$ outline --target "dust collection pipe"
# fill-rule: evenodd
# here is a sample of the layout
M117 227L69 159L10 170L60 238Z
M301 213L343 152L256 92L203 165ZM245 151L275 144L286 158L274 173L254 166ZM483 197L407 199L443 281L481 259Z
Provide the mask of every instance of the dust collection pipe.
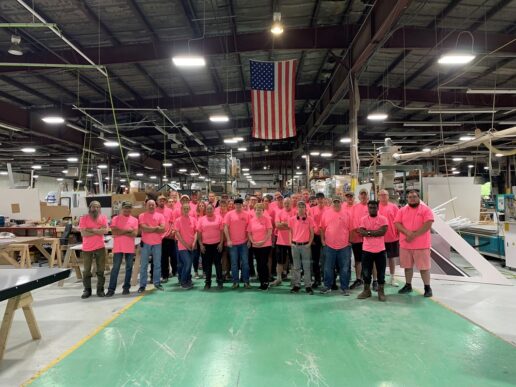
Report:
M440 147L427 152L419 151L421 152L401 153L395 153L392 157L398 161L402 161L411 160L423 157L429 157L438 156L442 154L468 148L473 147L496 140L502 139L508 136L516 135L516 126L511 128L500 131L493 131L482 134L480 129L475 129L475 138L471 140L466 141L451 145Z

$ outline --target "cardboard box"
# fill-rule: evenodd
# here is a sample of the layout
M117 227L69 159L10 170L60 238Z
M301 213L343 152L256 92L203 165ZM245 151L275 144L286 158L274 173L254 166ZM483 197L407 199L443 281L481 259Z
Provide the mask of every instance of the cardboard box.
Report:
M41 218L50 219L64 219L62 218L71 216L70 209L66 206L52 206L46 205L48 204L44 202L40 202Z

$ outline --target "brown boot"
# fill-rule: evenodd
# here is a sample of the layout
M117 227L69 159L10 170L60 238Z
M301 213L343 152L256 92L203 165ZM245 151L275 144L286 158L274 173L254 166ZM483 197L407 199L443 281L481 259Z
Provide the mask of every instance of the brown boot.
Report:
M364 284L364 289L357 297L357 299L364 299L368 298L372 296L371 289L371 285L369 284Z
M378 297L379 301L384 302L386 301L386 297L384 291L384 284L379 284L378 287Z

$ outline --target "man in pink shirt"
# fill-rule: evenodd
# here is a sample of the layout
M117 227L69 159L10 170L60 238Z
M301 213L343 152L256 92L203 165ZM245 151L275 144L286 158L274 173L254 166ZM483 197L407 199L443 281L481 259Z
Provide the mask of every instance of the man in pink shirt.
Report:
M304 189L303 188L301 196L302 194L301 200L305 202L305 205L308 205L310 198L310 191L308 189Z
M120 267L125 255L125 274L122 294L126 295L129 294L130 284L132 274L135 251L135 238L138 233L138 219L132 216L131 217L132 203L126 201L122 203L121 214L113 218L111 222L111 229L114 243L112 252L113 254L113 266L111 270L108 291L105 297L112 297L115 293Z
M400 234L400 266L405 269L406 285L397 293L404 294L412 293L412 288L411 283L413 275L413 269L414 263L420 272L424 285L424 297L432 297L432 290L430 286L430 271L431 261L430 257L431 239L431 229L434 218L432 210L424 204L420 203L419 193L413 189L407 194L408 205L400 209L394 221L396 227Z
M180 270L178 274L179 281L181 288L187 290L193 288L193 284L191 279L191 275L193 260L196 255L195 251L197 247L197 222L195 217L191 216L191 209L189 204L183 204L181 216L176 219L174 224L176 236L178 243L178 253L180 265Z
M177 271L177 259L176 254L177 254L174 237L174 219L173 210L172 210L166 206L167 200L165 196L161 195L158 198L158 205L156 208L156 212L162 214L165 219L165 231L163 235L162 244L161 267L161 273L162 283L167 283L170 276L170 268L171 266L174 273L174 266Z
M162 238L166 228L166 221L163 215L156 211L156 204L154 200L146 199L146 212L139 215L139 225L142 237L140 276L140 286L137 293L144 293L146 286L148 277L147 270L150 256L152 255L153 271L152 279L155 288L162 291L164 290L160 282L161 272L161 264Z
M197 221L197 231L199 244L203 262L203 270L205 277L205 290L209 290L211 287L212 267L215 263L217 287L220 290L223 286L223 280L221 259L223 247L223 236L224 230L223 221L220 216L215 214L214 204L208 203L206 207L206 215Z
M230 256L231 264L231 271L233 284L231 289L237 289L239 286L239 265L242 269L242 277L245 289L250 289L249 276L248 243L247 228L249 221L249 214L243 210L243 198L236 198L234 201L235 209L227 213L224 219L224 231Z
M320 192L316 194L317 205L309 209L309 213L313 220L314 230L315 235L314 236L313 243L311 246L311 251L313 264L314 280L313 288L318 288L321 284L321 256L322 246L320 234L320 224L323 216L326 211L330 209L325 205L325 198L324 194Z
M336 195L333 199L332 208L326 211L322 218L320 227L321 231L321 240L324 247L325 260L324 267L324 286L321 290L321 293L325 294L330 292L334 278L335 267L338 262L341 291L344 296L349 296L350 265L351 259L351 249L349 241L349 235L351 227L351 222L348 213L342 210L340 197Z
M276 244L276 259L277 267L276 265L277 278L270 286L276 286L280 285L282 281L283 271L285 267L290 261L292 257L289 223L290 218L295 215L295 211L291 207L291 198L286 198L283 202L283 209L278 208L276 211L276 216L275 223L277 235Z
M388 222L388 226L387 231L384 237L387 257L390 271L390 282L391 286L397 287L398 285L395 279L395 258L399 257L399 235L394 223L394 221L399 210L397 205L389 201L389 194L387 190L381 190L379 193L379 214L387 218Z
M255 216L249 219L247 229L249 241L250 241L257 261L257 268L260 285L259 290L267 290L269 287L269 273L267 265L269 253L272 245L272 223L269 217L264 215L264 205L258 202L255 206Z
M289 226L293 262L292 286L291 293L298 293L301 288L301 270L303 267L304 275L304 280L305 290L308 294L313 295L311 269L312 264L311 259L311 247L314 236L314 223L313 218L307 214L305 201L299 201L297 204L297 215L293 216L289 219Z
M195 214L197 209L197 206L199 202L199 195L198 191L194 190L193 190L191 194L191 198L190 205L191 212Z
M104 288L105 278L104 276L106 253L104 241L104 236L108 231L108 224L107 219L104 215L100 214L101 206L98 201L91 201L89 207L89 213L80 218L79 227L81 233L83 244L81 255L84 263L83 280L84 290L81 298L85 299L91 296L92 292L91 285L91 270L92 262L94 259L96 264L97 284L97 297L105 297Z
M376 267L378 282L378 299L383 302L386 301L384 290L386 262L384 236L387 231L388 225L388 220L383 216L378 214L378 203L375 201L368 201L368 215L363 217L360 221L358 231L363 238L363 247L362 264L364 283L364 290L358 295L357 299L365 299L371 297L371 284L373 269L374 265Z
M351 215L352 231L350 237L355 263L355 269L356 279L350 287L351 290L359 287L363 284L362 273L362 267L361 263L362 257L362 252L363 238L358 231L360 221L364 216L368 215L368 207L367 205L369 198L367 189L363 188L359 191L359 203L354 205ZM376 290L377 284L375 280L373 284L373 289Z

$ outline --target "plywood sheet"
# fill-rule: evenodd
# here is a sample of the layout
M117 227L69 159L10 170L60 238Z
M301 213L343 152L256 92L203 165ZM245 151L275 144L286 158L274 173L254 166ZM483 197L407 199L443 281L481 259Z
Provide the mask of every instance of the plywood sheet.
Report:
M41 221L41 215L39 193L39 189L0 189L0 209L0 215L6 216L18 220L30 220Z
M468 218L473 222L478 222L480 216L481 194L481 186L474 184L464 184L460 185L428 185L427 198L427 204L432 208L436 207L447 201L452 199L454 197L458 197L455 201L446 205L445 219L448 220L458 217Z

